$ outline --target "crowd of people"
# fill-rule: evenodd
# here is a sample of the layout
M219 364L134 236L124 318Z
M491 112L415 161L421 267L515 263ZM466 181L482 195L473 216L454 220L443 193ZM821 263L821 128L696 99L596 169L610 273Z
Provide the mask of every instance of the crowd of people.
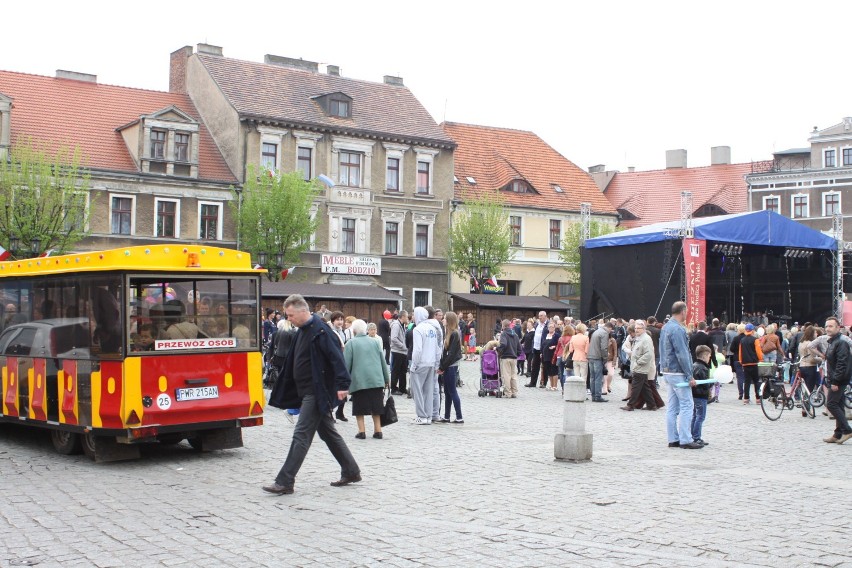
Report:
M719 365L729 364L736 374L739 400L749 405L752 391L759 397L758 363L796 362L811 391L820 380L819 369L824 361L828 397L827 412L836 419L836 430L825 442L841 444L852 437L841 399L852 368L849 332L834 318L828 318L824 329L810 323L788 329L784 325L747 321L723 325L718 319L686 325L686 303L677 301L663 322L655 318L594 320L587 323L540 311L536 318L498 320L484 345L473 314L458 315L428 306L417 306L411 315L404 310L386 311L375 325L319 306L312 315L301 296L290 296L284 307L296 315L263 327L269 362L279 373L269 404L302 412L290 453L274 484L263 489L280 494L291 492L294 476L317 429L342 467L340 486L360 480L357 466L334 428L334 419L346 421L345 406L349 396L359 429L356 438L365 439L366 416L372 417L373 438L382 439L380 418L384 408L384 391L413 398L416 425L464 423L459 395L459 361L477 359L482 351L496 351L503 398L518 398L518 377L528 377L524 386L562 393L569 376L585 381L589 400L605 404L616 374L630 381L623 411L666 409L666 427L669 447L698 450L710 444L702 436L708 405L719 400L721 384L709 382ZM335 353L321 356L327 370L321 373L313 359L298 361L303 339L307 336L332 338L323 344ZM280 383L290 383L290 398L275 392ZM667 384L668 398L664 402L657 389L661 380ZM274 311L266 316L273 323L277 315ZM292 383L299 383L295 398Z

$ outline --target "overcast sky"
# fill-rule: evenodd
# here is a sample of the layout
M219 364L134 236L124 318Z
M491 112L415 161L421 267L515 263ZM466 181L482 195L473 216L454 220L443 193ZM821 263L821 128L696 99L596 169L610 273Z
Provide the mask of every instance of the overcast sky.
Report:
M339 65L345 77L381 81L383 75L399 75L437 121L442 120L531 130L583 169L598 163L624 171L631 165L640 170L664 168L666 149L687 148L689 166L709 165L711 146L731 145L733 162L769 159L773 151L805 146L812 127L825 128L852 114L852 80L849 31L852 2L828 0L820 3L745 1L690 2L525 1L520 3L467 1L398 2L274 1L205 2L148 0L141 3L80 1L63 3L15 2L3 6L0 39L0 69L47 75L65 69L97 74L99 82L167 91L169 53L180 47L204 42L222 46L227 57L259 61L268 53Z

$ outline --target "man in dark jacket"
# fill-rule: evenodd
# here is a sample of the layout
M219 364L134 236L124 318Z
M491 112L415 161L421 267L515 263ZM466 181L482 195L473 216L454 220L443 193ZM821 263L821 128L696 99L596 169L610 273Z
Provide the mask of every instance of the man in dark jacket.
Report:
M331 412L337 400L346 399L351 379L346 368L338 340L318 316L311 314L307 303L300 294L288 296L284 303L286 317L294 325L299 328L284 366L281 393L273 392L270 398L270 405L281 408L300 408L300 416L296 425L288 455L273 484L262 487L264 491L280 495L293 493L295 477L305 458L314 436L318 432L341 467L341 479L330 484L338 487L361 481L360 469L342 438L336 430Z
M384 355L385 357L386 363L390 364L390 354L391 350L390 337L391 333L390 318L393 316L389 310L385 310L382 317L377 325L377 335L382 339Z
M707 345L711 350L710 364L713 368L718 366L716 359L716 348L712 337L707 332L707 327L706 322L700 321L697 325L697 331L693 333L689 339L689 345L690 353L693 358L695 357L696 349L699 345Z
M520 340L512 328L511 322L507 319L502 321L499 345L497 349L500 359L500 367L504 390L503 395L508 398L517 398L518 391L517 366L517 358L520 351Z
M846 388L850 381L850 366L852 359L848 343L840 338L840 321L834 317L828 317L825 326L826 333L830 338L826 353L827 375L826 382L829 386L826 408L835 417L836 425L833 435L825 439L823 442L841 444L852 438L852 429L845 415L845 408L843 402Z

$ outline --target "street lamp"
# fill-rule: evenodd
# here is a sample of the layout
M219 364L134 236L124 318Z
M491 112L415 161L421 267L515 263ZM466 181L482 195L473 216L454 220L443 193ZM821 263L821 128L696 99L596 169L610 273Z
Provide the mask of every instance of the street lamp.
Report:
M258 253L258 264L268 269L270 274L275 274L283 270L284 256L283 252L279 251L274 254L274 262L267 267L267 263L269 260L269 253L262 251Z
M9 240L9 252L14 258L31 257L37 257L41 252L41 239L37 237L30 239L30 244L29 251L22 247L22 242L19 236L10 235Z
M469 270L470 276L475 280L474 289L476 293L483 294L483 288L482 283L490 278L490 266L484 266L470 265Z

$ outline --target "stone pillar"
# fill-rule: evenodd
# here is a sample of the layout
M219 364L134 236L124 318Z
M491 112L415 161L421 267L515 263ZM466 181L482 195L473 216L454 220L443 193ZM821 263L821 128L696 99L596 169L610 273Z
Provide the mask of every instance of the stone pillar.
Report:
M593 445L592 434L585 432L586 410L585 404L586 392L585 380L573 375L565 380L564 399L563 433L556 434L554 444L554 455L557 460L582 461L591 459Z

